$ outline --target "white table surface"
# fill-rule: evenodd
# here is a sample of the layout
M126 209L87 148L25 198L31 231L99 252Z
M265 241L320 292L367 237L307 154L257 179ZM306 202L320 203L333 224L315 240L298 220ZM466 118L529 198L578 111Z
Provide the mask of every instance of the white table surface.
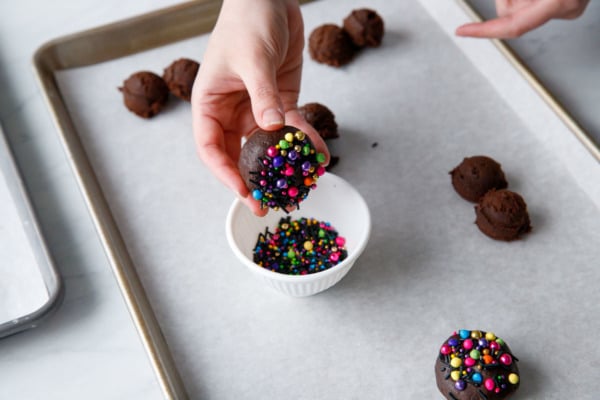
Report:
M37 328L0 341L0 398L37 399L148 399L161 398L161 392L125 306L60 145L47 109L34 78L31 63L32 55L38 47L50 39L177 3L177 0L155 0L151 2L96 1L86 0L71 2L64 0L45 2L38 0L22 0L18 2L5 1L0 3L0 85L0 119L28 186L52 255L64 278L66 291L64 303L53 317ZM598 104L600 80L596 72L600 54L597 43L591 52L585 49L593 43L580 38L599 37L600 2L593 2L584 16L575 22L554 22L516 42L535 70L550 86L560 90L561 99L567 107L572 106L586 127L595 137L600 137L600 117L587 111L592 103ZM569 76L569 86L562 80ZM562 33L568 25L569 35Z

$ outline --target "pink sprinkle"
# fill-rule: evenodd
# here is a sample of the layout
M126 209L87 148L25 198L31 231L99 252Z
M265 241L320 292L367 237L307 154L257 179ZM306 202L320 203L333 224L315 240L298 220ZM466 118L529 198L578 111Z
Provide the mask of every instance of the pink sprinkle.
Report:
M463 343L463 347L467 350L468 350L472 349L473 345L473 341L470 339L466 339Z
M278 153L276 148L274 146L270 146L267 150L267 155L271 157L275 157L277 154Z
M284 172L285 175L288 176L292 176L294 174L294 170L291 166L287 166L287 167Z

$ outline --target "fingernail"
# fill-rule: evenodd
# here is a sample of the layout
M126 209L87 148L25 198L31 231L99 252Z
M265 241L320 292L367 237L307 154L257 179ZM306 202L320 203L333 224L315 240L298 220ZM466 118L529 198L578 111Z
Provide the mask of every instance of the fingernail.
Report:
M275 109L268 109L263 112L262 118L263 124L265 127L283 125L284 121L283 114L279 111Z

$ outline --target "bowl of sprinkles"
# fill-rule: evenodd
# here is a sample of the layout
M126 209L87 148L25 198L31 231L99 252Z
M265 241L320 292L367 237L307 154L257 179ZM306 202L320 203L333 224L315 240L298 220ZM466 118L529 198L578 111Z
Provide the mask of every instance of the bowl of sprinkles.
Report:
M331 268L347 258L347 250L345 246L345 238L340 235L330 223L312 218L303 217L296 219L287 216L281 217L273 233L267 227L264 234L260 232L253 253L253 261L261 267L276 272L291 275L305 275L319 272Z
M319 180L318 187L302 204L301 208L288 213L284 210L271 210L264 218L255 215L237 199L233 202L228 214L226 224L226 233L228 241L235 255L261 280L271 287L285 294L296 297L310 296L323 291L338 283L349 271L366 246L370 235L371 221L369 209L359 192L343 179L331 173L325 173Z

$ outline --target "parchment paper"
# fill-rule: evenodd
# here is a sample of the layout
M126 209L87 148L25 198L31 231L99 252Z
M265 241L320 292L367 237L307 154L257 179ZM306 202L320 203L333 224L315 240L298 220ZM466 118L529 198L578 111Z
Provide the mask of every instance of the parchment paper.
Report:
M37 310L48 301L49 297L48 291L45 286L43 278L29 240L25 232L23 224L30 222L22 219L12 194L11 189L15 190L15 178L8 169L8 156L4 151L4 138L0 136L0 325L20 318L32 313ZM4 134L0 127L0 135Z
M145 68L159 73L178 57L202 58L206 36L103 64L59 73L57 79L193 399L439 399L433 367L440 344L457 328L491 330L507 341L519 359L522 379L518 399L594 399L599 355L597 343L599 292L597 288L600 231L597 227L600 210L588 193L597 193L598 180L587 181L585 191L578 180L578 161L556 154L555 140L561 141L571 133L551 120L555 135L542 139L534 131L548 109L537 97L527 97L529 120L517 115L496 87L522 85L501 62L499 79L516 79L497 83L477 69L478 60L467 57L417 2L373 0L367 3L384 17L387 32L381 48L364 50L349 66L337 69L315 63L306 55L300 103L319 100L335 112L341 137L330 143L330 151L341 159L332 171L354 184L368 201L373 217L372 237L364 253L343 281L320 295L302 299L287 298L256 281L228 248L224 232L225 215L233 197L196 158L192 137L189 104L174 100L162 114L147 122L131 114L123 107L117 87L133 72ZM473 205L461 199L452 189L448 173L463 157L485 153L501 162L511 189L521 193L528 204L534 231L520 242L496 242L481 234L474 224ZM357 0L332 0L303 5L307 35L320 23L339 23L353 9L367 5Z

